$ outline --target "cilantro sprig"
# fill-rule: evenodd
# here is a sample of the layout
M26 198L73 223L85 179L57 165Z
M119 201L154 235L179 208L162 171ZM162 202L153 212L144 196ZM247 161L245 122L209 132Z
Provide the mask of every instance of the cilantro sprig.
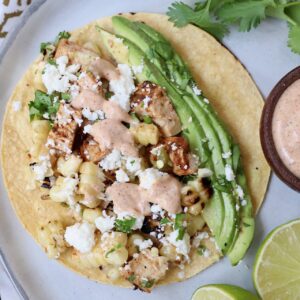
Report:
M175 218L174 227L175 230L178 230L178 235L176 239L177 240L182 240L184 236L185 232L184 222L185 220L185 214L181 213L177 214L176 214Z
M133 229L132 229L136 222L136 218L132 217L131 218L120 220L122 219L117 219L114 224L117 231L118 231L126 233L130 233Z
M120 243L117 243L119 244L115 244L117 245L115 246L108 251L105 255L106 258L112 253L119 249L123 247L124 246Z
M61 31L63 32L59 32L54 41L55 42L42 42L40 45L40 52L45 56L47 56L52 57L55 51L56 47L58 43L61 39L69 39L71 35L70 33L66 31Z
M35 97L33 101L32 101L28 104L29 108L30 121L34 120L35 119L44 119L44 115L47 114L50 120L51 121L56 114L59 108L60 103L56 99L57 95L55 94L49 95L42 91L38 90L36 91L35 92Z
M287 0L204 0L206 1L196 2L194 7L191 7L182 2L176 2L171 5L167 13L169 20L173 22L178 27L182 27L188 24L193 24L208 32L220 40L229 32L229 25L237 24L240 31L249 31L257 26L268 17L271 17L287 21L289 25L288 45L293 52L300 54L300 2Z

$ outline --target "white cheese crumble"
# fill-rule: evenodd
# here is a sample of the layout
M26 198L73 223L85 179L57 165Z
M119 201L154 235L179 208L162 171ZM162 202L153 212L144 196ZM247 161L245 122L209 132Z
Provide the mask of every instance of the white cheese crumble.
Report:
M81 68L79 64L67 66L68 62L68 56L62 56L56 59L56 65L50 64L46 64L42 76L42 80L44 84L47 89L48 95L55 91L60 92L67 92L71 85L70 81L76 81L78 77L74 74Z
M245 199L241 201L241 206L246 206L247 205L247 201Z
M147 96L142 100L143 104L143 108L146 108L144 109L148 108L149 104L151 100L152 99L148 96Z
M235 178L235 176L231 166L227 164L226 163L225 170L225 177L227 181L233 181Z
M132 230L137 230L142 228L144 220L144 216L135 216L128 212L123 212L118 214L117 218L122 220L131 218L135 218L136 219L135 223L132 228Z
M181 271L177 273L177 277L180 279L184 279L185 277L185 272L183 271Z
M201 178L209 177L212 176L213 173L210 169L206 168L201 168L199 169L198 170L198 176Z
M83 132L84 134L89 133L92 127L93 126L89 124L85 126L84 125Z
M83 108L82 111L82 115L90 121L102 120L105 119L105 114L102 110L98 110L93 112L88 108Z
M130 180L127 174L124 170L120 169L116 171L116 181L122 183L129 182Z
M140 186L145 189L150 189L153 184L163 176L166 176L167 174L160 171L154 168L148 168L143 171L139 172L138 175L140 182Z
M227 151L229 152L222 153L222 157L225 159L227 159L231 157L232 153L231 151Z
M100 216L95 220L95 224L96 226L101 232L102 233L110 231L114 228L114 223L116 218L113 215L112 217L108 216Z
M19 111L21 108L21 102L19 101L15 101L12 103L12 107L15 112Z
M205 239L208 239L209 238L209 234L206 232L201 232L197 234L194 238L192 244L193 247L198 248L200 246L200 242Z
M77 223L73 225L66 228L66 231L64 236L67 243L74 247L77 250L82 253L85 253L90 252L95 244L95 238L94 234L95 230L95 225L91 224L87 222L82 222L84 223Z
M155 147L150 150L150 153L156 156L159 156L161 153L162 148L164 148L164 145L160 145L156 147ZM170 146L172 147L172 146L174 143Z
M192 89L193 89L194 94L198 96L201 95L202 92L195 84Z
M48 156L41 156L39 157L40 163L35 163L37 164L33 165L32 169L35 175L35 179L39 181L43 181L46 176L47 172L51 169L50 157Z
M121 152L115 149L114 150L100 161L100 163L99 163L102 168L107 171L108 170L113 170L117 169L121 167Z
M127 170L131 173L135 175L137 172L141 171L141 158L131 157L129 156L125 158L125 166Z
M134 66L132 66L133 73L136 75L142 73L143 71L144 66L144 62L142 61L140 65Z
M133 241L134 245L138 246L140 251L144 250L148 248L152 248L150 247L154 244L153 243L151 239L144 240L144 241L140 239L136 239Z
M208 99L206 98L204 98L203 101L207 104L209 104L210 103Z
M154 203L151 207L151 212L155 214L157 214L161 212L162 210L162 209L159 205L155 204Z
M242 199L244 198L244 192L240 185L237 185L236 191L239 198Z
M188 255L190 251L190 237L186 232L184 235L182 240L177 240L178 234L179 234L179 230L176 230L172 232L171 233L167 238L167 239L170 243L176 247L176 252L185 256L188 257Z
M135 87L133 79L131 70L129 66L125 64L118 64L118 69L120 73L120 77L118 79L112 80L109 83L110 91L111 91L115 94L109 99L117 103L127 112L130 110L130 97L131 93L135 90Z

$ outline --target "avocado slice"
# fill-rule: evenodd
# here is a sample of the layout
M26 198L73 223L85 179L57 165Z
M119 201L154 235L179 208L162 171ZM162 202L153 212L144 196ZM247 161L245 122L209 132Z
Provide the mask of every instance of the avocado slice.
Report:
M222 150L230 151L230 143L228 142L227 133L222 131L221 134L217 135L210 119L211 114L207 112L209 107L205 101L197 101L193 96L193 87L194 83L191 75L181 58L174 52L172 47L166 39L159 33L155 34L155 30L149 27L145 24L141 25L141 23L131 21L123 17L117 16L112 18L113 22L113 26L116 33L128 39L139 47L168 80L177 84L176 89L182 96L185 101L197 115L197 120L192 120L199 123L199 127L202 127L208 141L212 156L213 168L216 177L225 177L225 167L222 156ZM211 227L212 231L216 234L217 243L224 253L226 253L237 234L238 226L238 216L235 208L237 201L235 197L226 193L222 193L222 197L224 202L223 208L226 209L224 213L226 224L221 224L219 220L215 220L207 219L208 225L216 227ZM216 118L212 118L216 128L220 128L219 123L216 122ZM218 228L222 228L222 232L218 235ZM221 136L221 140L225 145L220 144L219 136ZM187 98L187 90L190 94ZM190 80L192 82L190 87L189 85ZM153 34L155 38L151 37ZM145 29L148 27L148 31ZM178 70L178 64L180 67ZM230 163L232 163L229 157Z
M204 216L206 216L207 223L212 230L216 237L217 242L220 248L225 252L230 248L232 248L232 244L234 240L238 235L238 216L235 210L235 203L233 199L227 194L222 195L217 191L215 191L214 195L204 211ZM149 76L151 73L151 67L154 64L150 64L150 68L148 68L148 73L145 78L140 79L139 81L144 80L150 80L162 86L167 87L168 94L173 92L173 97L170 98L173 102L174 92L174 87L172 88L166 78L160 74L161 69L153 73L159 76L154 76L155 78L150 79ZM126 40L127 47L134 50L135 54L132 56L135 58L130 61L135 63L134 65L139 65L141 61L145 59L145 57L141 58L144 54L136 51L137 46L133 44ZM205 106L197 104L198 99L194 99L193 107L190 99L185 99L190 105L191 110L199 113L199 106L205 109ZM124 60L124 58L118 54L123 52L118 50L116 54L116 48L109 50L114 57L114 58L118 57L117 62L128 63L128 60ZM194 138L195 134L187 134L184 132L191 144L191 147L195 149L199 147L199 143L194 143ZM142 36L146 39L146 43L140 43L141 39L140 37L139 42L139 46L144 47L145 50L149 49L149 44L152 40L144 35ZM174 97L178 100L174 102L175 110L179 110L176 107L178 107L180 112L182 108L183 103L178 98L178 94ZM222 144L227 143L227 147L230 147L231 145L228 138L228 134L224 130L225 134L221 136ZM105 43L108 38L111 38L111 34L101 30L102 39L107 47L109 43ZM119 17L114 17L115 22L122 23L124 19L127 26L133 24L129 20ZM186 119L179 115L183 124L185 124ZM220 127L220 123L215 122L214 127ZM207 155L206 151L202 151L201 158L203 158L203 154ZM118 43L117 48L122 47L122 43ZM160 38L161 36L158 32L155 37ZM137 30L136 26L133 26L135 34ZM211 168L211 162L205 165ZM199 130L201 126L199 123L196 130ZM161 59L158 64L161 68ZM217 157L220 156L220 148L218 153ZM152 28L150 31L151 33L155 32ZM226 221L224 225L223 223L224 217ZM180 62L185 66L182 60L178 62ZM148 26L143 24L143 26L147 28ZM128 33L128 29L123 32ZM134 35L139 39L139 35ZM176 61L178 61L178 56L177 55ZM223 201L222 196L226 199ZM169 50L169 54L173 55ZM211 121L215 121L214 117ZM164 46L167 43L163 42ZM130 55L131 50L127 55ZM191 116L192 115L190 110L189 112ZM139 56L138 60L135 59ZM136 54L140 54L137 57ZM186 97L182 95L184 99ZM203 116L203 110L202 112L202 118ZM222 131L224 129L221 126ZM213 135L215 133L212 131ZM210 116L209 114L206 115Z
M222 146L223 153L232 152L232 156L224 159L228 165L232 167L236 174L239 173L237 177L236 181L232 182L232 187L234 191L240 185L245 192L246 206L242 206L236 220L236 228L230 248L231 251L239 252L240 259L243 257L253 238L254 234L254 220L252 216L252 204L247 188L246 179L240 164L240 155L238 146L233 144L231 136L228 133L223 124L218 118L212 107L205 102L202 95L196 95L193 92L193 87L196 83L190 79L183 93L187 92L192 95L197 105L201 107L206 113L211 123L217 134ZM168 59L167 63L161 63L163 59L155 57L152 61L168 79L168 80L177 84L177 90L182 88L182 84L187 78L191 78L190 73L184 62L180 57L173 49L169 42L158 32L144 23L140 22L132 22L122 17L115 17L113 21L116 33L118 28L123 27L122 32L129 39L133 42L139 41L138 45L149 55L153 57L153 48L165 59ZM211 217L215 213L210 209L215 205L207 205L204 211L204 215L207 215L207 222L211 229L216 229L218 222L214 224ZM236 262L230 256L232 264L236 264ZM240 230L243 238L238 236ZM165 50L165 54L158 50ZM176 66L171 63L171 61L175 62ZM176 67L179 66L180 73ZM134 29L134 35L131 34ZM212 202L218 199L214 198ZM143 39L143 43L139 42ZM239 167L239 172L236 171ZM232 209L233 206L228 207ZM138 40L133 39L138 38Z

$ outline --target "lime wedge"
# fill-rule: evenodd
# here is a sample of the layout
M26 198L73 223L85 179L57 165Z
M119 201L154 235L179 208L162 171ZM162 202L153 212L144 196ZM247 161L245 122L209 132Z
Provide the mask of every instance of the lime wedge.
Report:
M259 298L249 292L248 291L236 286L221 284L211 284L213 285L208 285L201 287L195 291L193 295L191 300L259 300Z
M300 219L298 219L275 228L266 238L260 247L256 256L253 273L253 278L255 286L260 296L265 300L291 300L300 299Z

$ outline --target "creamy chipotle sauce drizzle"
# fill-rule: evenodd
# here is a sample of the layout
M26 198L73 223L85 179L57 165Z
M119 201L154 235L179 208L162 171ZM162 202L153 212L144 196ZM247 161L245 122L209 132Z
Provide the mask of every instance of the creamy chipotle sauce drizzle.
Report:
M181 188L181 183L175 178L169 175L165 175L153 184L149 190L144 189L136 184L130 183L115 183L111 186L107 188L106 193L108 199L114 203L114 210L117 214L123 212L127 212L136 216L146 216L151 214L149 203L155 203L170 213L176 214L181 212L180 192Z
M106 120L96 122L92 127L90 133L98 143L99 143L100 147L104 147L106 149L115 149L120 151L123 155L137 157L138 155L138 149L135 144L134 139L130 131L120 121L113 119L104 119Z
M300 79L298 79L287 88L281 96L276 106L273 117L272 124L272 133L276 149L282 161L292 173L298 177L300 177Z

